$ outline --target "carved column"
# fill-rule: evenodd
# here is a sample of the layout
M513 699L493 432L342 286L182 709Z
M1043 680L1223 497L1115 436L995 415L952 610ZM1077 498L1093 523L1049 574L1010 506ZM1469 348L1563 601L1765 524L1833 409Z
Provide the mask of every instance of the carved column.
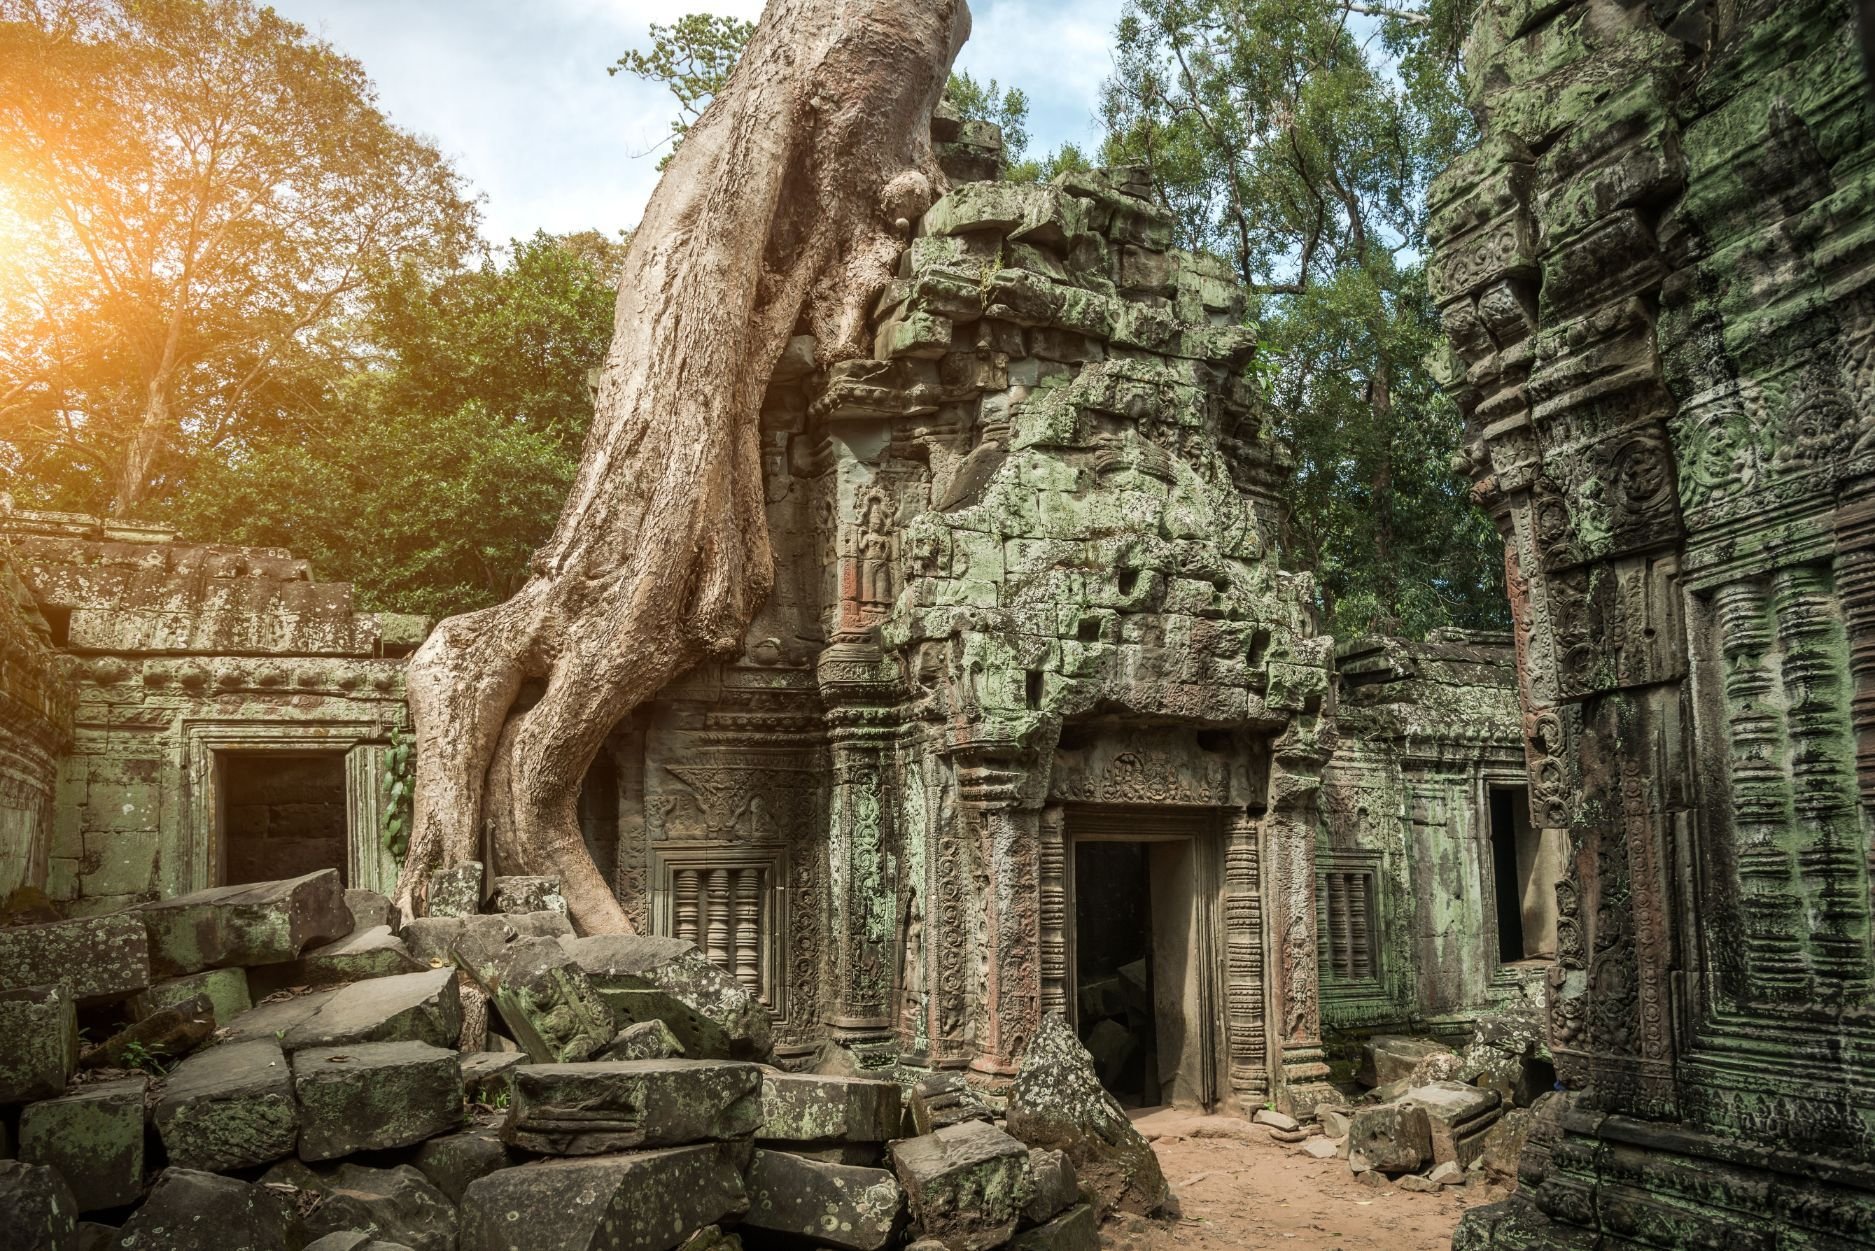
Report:
M1264 1104L1270 1093L1264 918L1262 890L1262 823L1244 812L1232 817L1227 832L1224 878L1228 1082L1243 1111L1248 1112Z
M1068 862L1065 835L1065 811L1058 804L1042 809L1039 820L1039 878L1040 900L1039 923L1041 1012L1068 1014L1067 887Z
M980 941L976 955L970 1016L974 1031L973 1076L990 1084L1000 1084L1014 1076L1020 1056L1041 1020L1039 812L1017 808L1022 770L1012 762L973 754L959 758L958 771L962 822L973 854Z
M1277 1023L1282 1081L1277 1092L1279 1103L1301 1114L1335 1093L1328 1083L1320 1029L1315 850L1316 833L1315 804L1327 752L1311 739L1277 747L1272 768L1269 811L1266 821L1269 868L1264 880L1264 893L1272 935L1271 997L1282 1015Z

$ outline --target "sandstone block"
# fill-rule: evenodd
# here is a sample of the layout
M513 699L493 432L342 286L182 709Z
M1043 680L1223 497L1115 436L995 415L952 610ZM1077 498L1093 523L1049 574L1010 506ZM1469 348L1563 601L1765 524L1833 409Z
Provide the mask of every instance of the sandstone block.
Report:
M30 1104L22 1111L19 1132L19 1157L23 1162L55 1167L68 1185L81 1211L95 1211L131 1203L143 1193L145 1106L148 1078L137 1077L82 1086L64 1097Z
M583 1061L611 1043L618 1027L613 1013L577 962L555 940L537 937L517 938L486 954L465 950L475 935L466 933L455 948L459 965L484 988L509 1030L535 1064Z
M819 1146L843 1143L881 1143L902 1136L901 1091L895 1083L886 1081L765 1071L762 1075L761 1118L755 1134L757 1141Z
M0 1159L0 1247L8 1251L78 1251L77 1223L79 1210L70 1189L55 1168Z
M303 1219L308 1237L357 1230L382 1242L406 1247L410 1251L455 1251L459 1218L452 1202L421 1171L406 1164L391 1168L371 1168L345 1162L329 1173L316 1175L321 1202Z
M571 938L574 932L566 914L548 911L523 914L417 918L404 925L400 936L414 957L426 965L457 962L453 951L459 939L470 936L469 946L476 951L490 950L521 937Z
M680 1058L684 1053L682 1043L661 1020L640 1021L621 1029L596 1058L613 1061Z
M1455 1081L1442 1081L1414 1088L1408 1099L1423 1108L1428 1122L1431 1159L1436 1164L1454 1160L1461 1168L1467 1168L1484 1154L1487 1132L1499 1117L1501 1102L1497 1093Z
M724 1144L703 1144L649 1152L539 1162L494 1172L471 1183L462 1199L460 1251L672 1251L700 1229L743 1213L748 1205L738 1152Z
M1292 1132L1298 1129L1299 1125L1295 1118L1283 1112L1265 1108L1256 1111L1252 1119L1253 1123L1267 1126L1273 1129Z
M782 1152L756 1149L747 1176L749 1209L742 1226L812 1240L819 1245L847 1251L879 1251L890 1243L903 1215L903 1194L890 1171L819 1162Z
M301 1116L299 1156L307 1161L331 1160L360 1151L408 1146L455 1127L464 1117L462 1076L454 1053L418 1041L368 1043L297 1051L292 1058L293 1085Z
M218 1045L188 1058L168 1076L153 1118L171 1165L185 1170L226 1171L260 1165L293 1153L299 1125L289 1066L279 1043L269 1037Z
M251 975L257 993L265 994L287 986L321 987L425 971L430 966L415 959L401 940L394 936L388 926L383 925L353 932L343 939L311 949L294 962L258 968Z
M353 919L352 933L384 926L395 932L399 922L398 910L388 897L376 891L360 888L347 888L344 892L344 899Z
M1351 1118L1349 1135L1350 1165L1357 1171L1375 1170L1390 1174L1416 1172L1431 1161L1430 1129L1424 1108L1408 1100L1356 1108Z
M581 1155L735 1138L751 1134L759 1120L761 1071L755 1065L722 1061L668 1060L569 1064L530 1064L511 1070L512 1102L501 1132L507 1143L542 1154Z
M560 890L560 879L556 876L504 876L494 879L492 904L496 913L511 914L525 914L543 911L567 913L567 903Z
M912 1219L922 1237L939 1240L951 1251L987 1251L1011 1238L1033 1193L1028 1147L985 1121L967 1121L924 1136L894 1142L889 1151L894 1170L905 1193Z
M339 990L312 1015L287 1030L281 1041L288 1053L311 1047L333 1047L353 1043L382 1042L422 1042L438 1047L455 1047L461 1032L461 1003L454 969L443 968L355 982Z
M106 1002L131 995L149 986L152 979L150 946L142 924L132 913L114 913L108 915L0 928L0 992L42 985L60 985L74 999L82 1003Z
M220 1044L264 1038L277 1041L287 1032L314 1015L338 993L336 988L265 1001L225 1023L218 1032Z
M910 1117L916 1134L927 1135L947 1126L974 1120L991 1120L991 1112L960 1075L950 1072L933 1072L922 1077L913 1085L909 1100Z
M295 959L307 948L340 939L351 932L352 920L336 870L327 869L296 878L273 882L218 887L142 906L133 912L147 930L151 967L157 976L172 977L216 967L281 963Z
M62 1093L78 1062L78 1040L75 1007L72 994L59 985L0 991L0 1039L8 1040L5 1048L0 1050L0 1105L52 1098Z
M1072 1162L1064 1151L1037 1147L1029 1151L1030 1171L1034 1181L1032 1194L1023 1211L1023 1221L1029 1225L1040 1225L1052 1220L1079 1201L1079 1184Z
M1302 1153L1319 1160L1336 1159L1340 1153L1341 1141L1317 1136L1308 1138L1299 1145Z
M1049 1222L1020 1234L1009 1245L1012 1251L1098 1251L1098 1222L1091 1204L1077 1204Z
M694 945L683 940L639 935L608 935L561 940L621 1024L662 1019L684 1045L684 1055L697 1059L766 1060L770 1050L770 1023L767 1011L748 989L708 960Z
M459 1204L470 1183L495 1171L521 1164L526 1159L507 1147L493 1131L471 1130L428 1139L418 1149L412 1163L450 1202Z
M117 1246L140 1251L279 1251L304 1243L289 1192L249 1184L232 1177L172 1166L159 1175L147 1199L119 1230Z
M479 1096L509 1089L510 1071L517 1065L527 1063L527 1056L518 1052L466 1052L460 1054L459 1059L466 1097L473 1103Z
M226 1025L253 1006L246 971L240 968L226 968L199 972L158 982L136 995L131 1002L132 1014L139 1019L146 1018L163 1009L184 1005L199 997L207 1000L217 1025Z
M1456 1064L1457 1055L1451 1048L1432 1040L1378 1034L1364 1043L1356 1078L1364 1085L1371 1088L1412 1077L1421 1064L1436 1057L1451 1057Z
M429 875L424 914L434 917L467 917L479 913L484 869L482 863L470 861L434 871Z
M1007 1108L1008 1131L1032 1146L1050 1146L1065 1151L1072 1160L1081 1183L1093 1193L1102 1212L1116 1209L1146 1215L1159 1210L1170 1194L1153 1150L1110 1094L1100 1085L1091 1058L1061 1014L1047 1016L1023 1054Z

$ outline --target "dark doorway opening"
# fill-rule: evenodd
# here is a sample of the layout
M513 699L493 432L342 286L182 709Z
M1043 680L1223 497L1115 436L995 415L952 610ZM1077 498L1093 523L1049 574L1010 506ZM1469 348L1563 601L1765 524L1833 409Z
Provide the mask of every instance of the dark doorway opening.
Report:
M1524 959L1524 942L1521 911L1521 891L1517 871L1517 856L1513 792L1507 788L1492 787L1489 792L1491 842L1498 941L1500 962L1509 963Z
M1554 957L1556 941L1557 906L1555 889L1563 868L1563 832L1536 829L1530 821L1527 788L1513 785L1488 787L1490 837L1499 963Z
M348 833L345 755L338 752L314 753L223 753L219 760L223 830L222 879L227 884L284 879L332 867L348 882Z
M1092 1055L1102 1084L1125 1106L1154 1106L1161 1102L1154 1003L1150 859L1147 843L1093 840L1077 843L1075 851L1076 975L1079 1036Z

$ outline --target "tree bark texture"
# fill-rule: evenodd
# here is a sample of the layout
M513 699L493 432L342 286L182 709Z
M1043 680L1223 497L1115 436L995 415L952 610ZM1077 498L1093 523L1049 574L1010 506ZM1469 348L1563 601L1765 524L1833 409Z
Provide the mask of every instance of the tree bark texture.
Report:
M553 536L535 556L526 585L505 604L443 621L410 663L407 685L417 751L414 830L396 896L407 914L418 910L433 869L480 858L507 872L558 873L576 925L586 933L629 931L626 915L585 848L575 811L583 777L612 727L672 679L708 657L732 658L774 578L758 454L760 401L791 335L814 333L822 363L866 354L867 316L917 220L942 188L928 125L970 21L964 0L772 0L729 81L687 135L652 196L626 256L614 332L578 474Z

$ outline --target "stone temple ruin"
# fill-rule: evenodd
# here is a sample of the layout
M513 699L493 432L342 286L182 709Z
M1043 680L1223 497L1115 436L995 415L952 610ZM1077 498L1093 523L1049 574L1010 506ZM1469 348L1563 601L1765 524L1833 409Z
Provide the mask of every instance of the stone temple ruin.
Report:
M586 781L581 824L640 937L574 937L550 880L446 872L428 915L400 925L383 903L397 867L381 836L403 664L426 624L363 611L284 552L182 544L168 531L65 515L0 510L0 898L0 1160L0 1208L64 1248L109 1227L141 1249L180 1214L213 1209L221 1246L797 1248L1081 1251L1104 1212L1160 1209L1166 1185L1123 1109L1164 1104L1253 1115L1299 1149L1428 1187L1491 1170L1522 1187L1461 1225L1461 1246L1867 1246L1875 1219L1866 678L1867 424L1875 407L1867 301L1871 104L1834 6L1659 12L1488 2L1467 50L1486 139L1435 190L1431 281L1453 343L1448 378L1471 425L1462 459L1506 537L1514 634L1330 640L1315 629L1312 584L1282 557L1286 461L1249 370L1257 345L1226 267L1170 247L1171 218L1135 170L1067 174L1048 186L1002 183L994 128L940 115L935 136L957 187L929 211L875 314L873 357L817 371L810 340L791 344L764 403L762 446L778 581L735 662L697 669L618 726ZM152 1086L140 1058L181 1062Z

